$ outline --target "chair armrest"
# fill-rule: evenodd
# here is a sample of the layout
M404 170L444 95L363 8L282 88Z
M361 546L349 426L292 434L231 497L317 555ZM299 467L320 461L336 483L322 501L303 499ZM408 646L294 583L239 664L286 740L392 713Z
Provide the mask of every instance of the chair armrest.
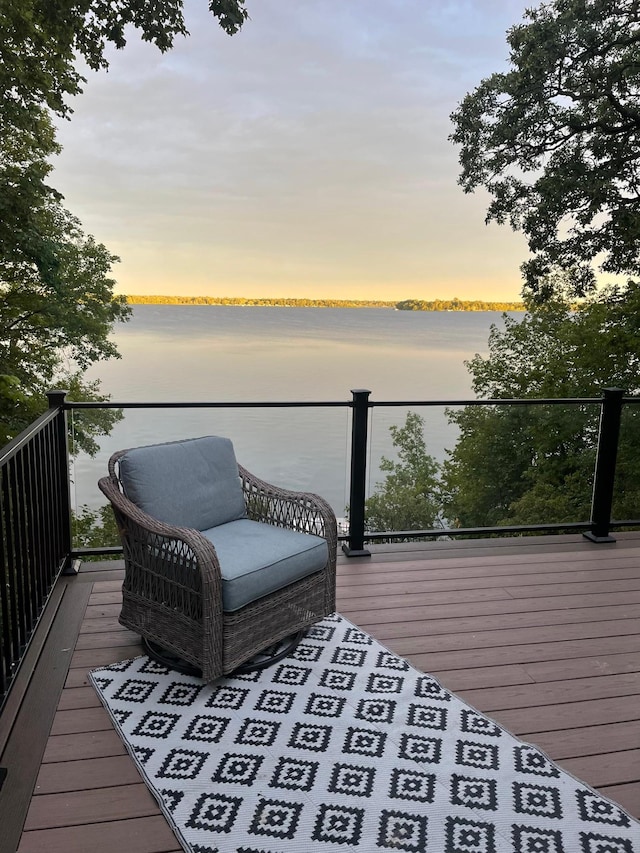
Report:
M135 554L137 562L164 562L174 567L191 567L194 572L193 580L199 579L201 589L209 588L209 593L216 597L221 598L221 575L219 561L213 544L197 530L168 524L160 521L144 512L121 492L116 477L103 477L97 484L112 505L126 558Z
M313 493L283 489L258 478L242 466L238 465L244 493L248 517L253 520L320 536L326 539L331 553L337 548L337 525L335 513L325 499Z

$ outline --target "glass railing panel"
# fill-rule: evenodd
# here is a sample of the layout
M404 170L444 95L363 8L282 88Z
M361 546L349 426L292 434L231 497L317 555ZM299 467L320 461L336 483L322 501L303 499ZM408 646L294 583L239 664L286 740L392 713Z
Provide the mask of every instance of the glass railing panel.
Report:
M368 484L369 530L380 529L386 508L388 521L394 518L406 529L407 520L431 520L433 527L458 528L576 524L589 522L600 409L598 404L559 403L547 404L440 406L375 407L372 419ZM416 497L423 492L422 508Z
M612 513L612 520L627 521L639 520L638 528L640 527L640 404L625 403L622 410L613 500Z
M94 547L119 544L111 514L97 485L98 479L107 474L108 461L112 453L120 449L215 434L231 438L238 462L258 477L281 487L317 493L326 499L339 517L343 517L348 500L348 457L350 446L348 408L342 407L270 407L191 409L123 409L122 418L107 436L100 438L98 451L92 456L76 448L71 461L72 505L76 519L74 547ZM86 414L82 410L70 414L73 435L74 424ZM105 542L99 541L99 528L105 529Z

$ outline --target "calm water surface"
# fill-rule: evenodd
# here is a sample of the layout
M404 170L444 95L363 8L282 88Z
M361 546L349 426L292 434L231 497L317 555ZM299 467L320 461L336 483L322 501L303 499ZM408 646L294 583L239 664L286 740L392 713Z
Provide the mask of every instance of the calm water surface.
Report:
M472 396L470 378L463 362L478 352L486 355L490 325L503 326L498 312L407 312L382 309L289 308L135 305L131 321L117 328L113 337L123 358L92 366L89 376L101 379L103 389L116 401L350 401L350 389L365 388L371 391L371 400L447 400ZM106 460L114 449L213 433L232 437L239 461L256 474L279 485L318 492L327 498L340 516L347 502L347 466L351 419L347 409L158 410L126 411L125 418L102 443L100 453L93 460L81 455L74 464L74 503L97 506L102 500L95 481L106 472ZM380 478L378 463L382 454L393 457L388 425L403 423L408 407L375 409L372 414L372 436L370 456L370 490ZM455 431L447 424L443 408L413 408L425 417L429 451L441 460L455 441Z

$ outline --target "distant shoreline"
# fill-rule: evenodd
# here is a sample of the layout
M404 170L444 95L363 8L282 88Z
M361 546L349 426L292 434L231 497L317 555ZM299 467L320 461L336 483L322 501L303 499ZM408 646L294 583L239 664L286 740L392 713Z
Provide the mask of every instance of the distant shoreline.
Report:
M365 300L346 300L291 298L265 298L185 296L145 295L126 295L126 302L131 305L153 304L158 305L176 305L262 307L301 307L324 308L382 308L406 311L455 311L459 312L478 311L525 311L523 302L494 302L478 300L460 300L456 298L449 300L418 300L414 299L399 301Z

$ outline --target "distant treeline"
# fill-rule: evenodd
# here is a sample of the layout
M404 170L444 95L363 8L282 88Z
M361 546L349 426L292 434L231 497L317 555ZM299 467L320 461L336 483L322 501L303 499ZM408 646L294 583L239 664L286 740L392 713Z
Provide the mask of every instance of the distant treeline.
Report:
M245 306L290 307L367 307L396 308L396 301L359 300L319 299L295 298L265 298L196 296L132 295L127 297L128 304L215 305Z
M492 302L479 300L465 301L454 298L450 300L442 300L438 299L430 301L410 299L396 303L394 307L399 310L416 311L525 311L524 302Z
M237 297L143 295L142 295L130 295L126 297L128 304L207 305L295 307L323 307L356 308L366 307L394 309L408 311L521 311L525 309L522 302L493 302L477 300L465 301L454 298L450 300L437 299L430 301L412 299L399 301L322 299L290 298L259 298Z

